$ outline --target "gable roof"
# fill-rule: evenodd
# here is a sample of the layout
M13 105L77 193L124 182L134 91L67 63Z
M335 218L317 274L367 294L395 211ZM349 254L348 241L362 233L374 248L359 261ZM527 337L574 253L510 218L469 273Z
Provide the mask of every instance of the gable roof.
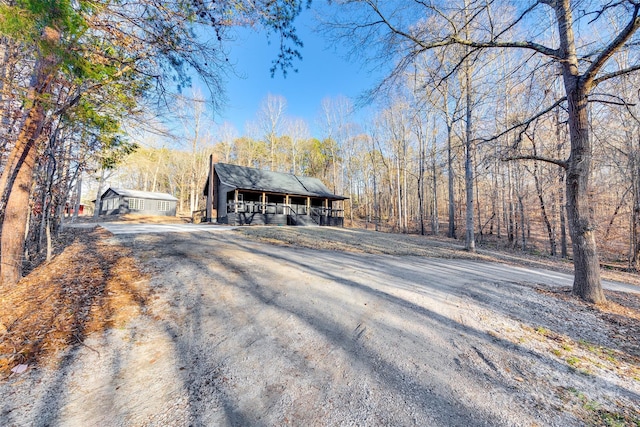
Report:
M142 191L116 188L111 187L105 191L101 197L101 200L110 190L113 192L121 196L126 197L130 197L144 199L160 200L173 201L177 201L177 198L167 193L153 192Z
M348 198L346 197L333 194L319 179L305 176L297 176L293 174L269 171L248 167L233 165L222 163L215 163L214 170L222 184L235 189L247 190L303 196L307 196L332 199L333 200L343 200Z

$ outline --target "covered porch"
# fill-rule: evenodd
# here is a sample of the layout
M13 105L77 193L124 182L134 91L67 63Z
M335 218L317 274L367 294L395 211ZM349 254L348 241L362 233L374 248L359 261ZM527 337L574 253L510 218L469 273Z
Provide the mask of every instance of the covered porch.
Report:
M264 192L257 192L236 189L227 193L226 204L223 208L226 212L227 223L231 225L278 225L329 226L344 226L344 210L333 204L339 202L326 197L301 196Z

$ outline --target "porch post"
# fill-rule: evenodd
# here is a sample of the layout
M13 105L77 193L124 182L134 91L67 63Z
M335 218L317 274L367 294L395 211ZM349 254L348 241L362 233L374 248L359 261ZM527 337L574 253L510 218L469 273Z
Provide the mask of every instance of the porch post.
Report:
M310 215L311 213L310 206L311 208L311 198L309 197L307 197L307 215Z
M267 197L265 192L263 192L262 195L262 213L263 215L266 213L266 209Z
M239 192L237 188L235 191L234 197L235 207L234 209L236 214L238 213L238 204L239 196L238 198Z
M209 159L209 167L208 186L206 207L205 222L209 222L209 223L213 222L213 217L212 219L213 211L213 206L214 188L213 190L214 182L213 157L212 153Z

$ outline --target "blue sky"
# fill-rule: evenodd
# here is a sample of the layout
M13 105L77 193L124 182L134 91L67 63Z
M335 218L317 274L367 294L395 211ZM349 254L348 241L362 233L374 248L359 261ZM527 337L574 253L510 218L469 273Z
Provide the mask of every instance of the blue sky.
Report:
M278 72L272 79L270 72L272 62L277 56L277 41L274 37L270 46L265 33L247 29L237 30L237 40L231 45L230 60L235 66L237 74L247 77L239 78L230 77L226 86L228 100L226 108L216 115L216 121L230 121L240 133L244 133L245 123L254 120L262 102L269 93L284 96L287 101L287 116L298 117L306 120L314 136L318 136L316 122L323 98L342 95L353 99L375 84L377 78L359 64L348 61L345 57L346 50L339 46L330 47L329 41L313 31L314 23L311 11L305 10L296 22L297 31L305 46L301 50L303 59L296 63L297 72L290 71L285 78Z

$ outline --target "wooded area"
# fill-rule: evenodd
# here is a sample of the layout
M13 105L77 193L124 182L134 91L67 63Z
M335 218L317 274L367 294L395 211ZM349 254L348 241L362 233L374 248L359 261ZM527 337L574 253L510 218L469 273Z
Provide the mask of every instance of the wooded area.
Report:
M151 19L153 31L139 41L136 30L144 28L125 6L88 3L85 11L66 4L68 17L50 16L34 29L29 40L16 36L16 28L40 13L22 5L4 5L1 31L5 35L2 88L3 115L1 156L3 200L2 283L14 280L23 252L21 245L29 213L35 213L28 237L40 244L51 226L49 216L79 199L72 196L83 171L110 171L119 162L122 186L148 191L165 191L179 198L179 211L186 213L199 209L209 153L222 162L319 177L335 193L351 197L345 204L345 220L401 232L442 234L464 239L467 250L474 251L477 242L496 241L515 248L543 250L553 256L572 257L575 267L574 293L591 302L604 302L599 275L599 252L630 269L640 269L640 115L637 107L640 63L637 49L640 3L633 0L614 2L547 0L524 2L463 0L459 2L345 0L332 3L324 25L327 36L352 48L352 56L373 66L393 64L386 78L364 101L380 103L379 111L368 119L353 119L351 102L345 98L328 99L320 106L322 135L311 137L308 123L288 117L284 97L270 95L243 136L226 124L209 133L204 100L194 97L182 104L183 147L157 142L138 147L124 139L119 125L125 115L130 120L166 82L157 76L183 75L182 67L191 66L206 76L215 90L223 60L221 50L207 45L202 57L181 49L184 40L161 41L169 27ZM295 47L284 50L273 66L287 69L297 57L300 40L289 29L302 4L282 1L289 13L266 1L244 16L277 31ZM183 21L187 38L190 22L213 27L224 44L224 28L237 22L222 22L215 2L201 6L189 4L192 21ZM64 40L67 46L83 46L88 33L92 43L108 43L105 55L87 58L82 48L69 58L57 46ZM181 19L182 10L166 11L151 3L140 3L155 18ZM107 16L127 23L122 29L103 18ZM12 187L20 188L21 198L10 198ZM32 187L33 169L43 171ZM7 225L14 216L23 218L23 223ZM280 16L282 27L266 19ZM70 23L82 22L78 34Z

